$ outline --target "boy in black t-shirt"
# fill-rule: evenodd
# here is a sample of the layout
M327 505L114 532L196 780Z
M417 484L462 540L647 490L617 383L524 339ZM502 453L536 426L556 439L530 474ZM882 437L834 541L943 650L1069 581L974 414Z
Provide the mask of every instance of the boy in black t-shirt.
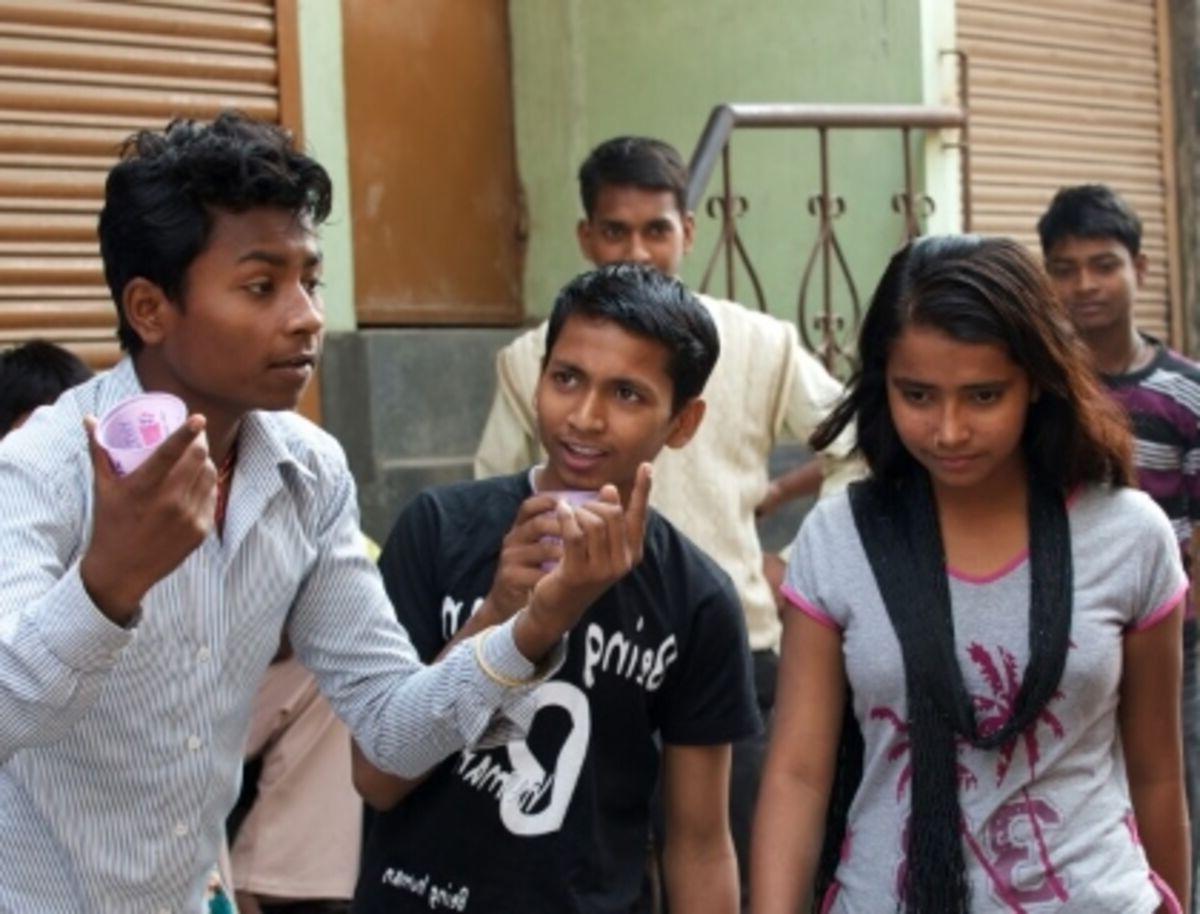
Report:
M733 913L738 907L737 867L727 823L730 743L759 728L741 607L727 575L661 516L650 513L642 561L590 607L571 635L563 669L534 693L537 710L526 739L452 757L417 784L380 773L355 750L356 787L379 810L367 842L353 910L358 912L465 911L485 914L627 912L639 910L651 795L661 772L667 827L664 881L674 911ZM717 333L705 309L675 280L646 267L622 264L583 274L562 290L553 308L535 406L547 463L520 474L426 490L402 512L379 560L385 583L417 650L430 661L454 641L501 621L525 604L534 585L559 556L557 492L614 486L626 501L640 463L690 440L705 413L700 394L719 352ZM606 506L591 501L574 511L581 525L596 523Z

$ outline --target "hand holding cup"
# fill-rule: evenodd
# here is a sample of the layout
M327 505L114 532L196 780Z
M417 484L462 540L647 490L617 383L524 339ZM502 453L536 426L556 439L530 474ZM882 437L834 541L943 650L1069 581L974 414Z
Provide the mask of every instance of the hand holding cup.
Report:
M558 565L535 584L528 607L519 618L514 634L519 648L526 657L540 658L562 635L576 624L588 606L642 560L652 467L644 462L639 468L627 505L622 506L616 486L604 485L594 499L574 508L560 500L555 511L561 527L562 558Z
M203 415L188 416L131 470L123 474L99 438L100 423L93 417L84 419L94 477L94 505L91 538L79 567L83 585L98 608L118 624L126 624L134 617L147 590L175 569L206 538L214 523L217 472L209 454Z

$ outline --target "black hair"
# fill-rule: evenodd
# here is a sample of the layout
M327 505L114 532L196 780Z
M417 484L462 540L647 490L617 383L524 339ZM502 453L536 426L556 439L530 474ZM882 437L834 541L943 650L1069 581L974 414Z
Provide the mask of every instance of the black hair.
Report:
M903 446L889 412L885 366L893 343L908 325L932 327L962 342L999 344L1027 374L1037 397L1027 413L1023 445L1031 470L1066 490L1079 483L1107 481L1119 485L1132 484L1131 449L1127 420L1099 385L1091 369L1088 355L1035 258L1015 240L964 235L921 238L907 245L892 257L875 292L859 332L858 367L848 382L846 396L812 435L813 447L827 447L845 426L856 423L857 445L875 478L890 484L916 473L919 465Z
M1060 189L1037 224L1043 254L1047 255L1054 246L1067 237L1117 239L1128 251L1132 258L1140 253L1142 230L1141 221L1129 204L1110 188L1102 184L1085 184Z
M66 349L44 340L34 340L0 353L0 438L10 432L18 419L40 406L53 403L62 392L91 378L92 372L83 361Z
M567 320L574 315L611 321L630 333L650 339L663 345L668 352L667 371L673 385L672 412L676 413L690 400L700 395L718 358L720 346L716 327L707 310L679 279L666 276L650 266L618 262L579 275L565 286L556 298L548 324L543 371L548 363L555 344Z
M634 136L622 136L603 142L594 149L581 165L578 175L582 205L587 218L592 218L600 191L606 186L631 186L646 190L671 192L681 215L687 212L686 198L688 171L678 151L668 143L654 138Z
M208 244L216 210L240 212L259 207L276 207L310 218L314 226L326 220L331 206L332 185L328 174L316 161L295 149L290 134L277 125L256 121L240 113L226 111L209 124L186 119L172 120L163 131L142 130L128 138L121 149L121 159L107 176L104 206L99 216L99 236L106 280L118 312L118 338L123 349L136 355L143 342L127 321L123 306L123 293L130 280L141 277L157 285L176 306L182 309L187 268Z

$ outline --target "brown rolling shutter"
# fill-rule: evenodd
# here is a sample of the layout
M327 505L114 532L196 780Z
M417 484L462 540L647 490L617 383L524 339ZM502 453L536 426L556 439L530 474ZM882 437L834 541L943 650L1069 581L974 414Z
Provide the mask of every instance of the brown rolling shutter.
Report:
M1095 181L1111 185L1135 207L1144 223L1143 247L1150 260L1150 273L1138 299L1137 323L1146 331L1182 344L1174 173L1169 138L1171 128L1168 92L1164 12L1157 0L957 0L957 44L969 57L973 230L1015 236L1040 252L1034 224L1059 187Z
M235 108L261 118L278 121L281 115L279 59L277 12L271 0L156 0L152 2L54 2L50 0L0 0L0 345L39 336L62 342L99 368L117 360L114 309L103 277L96 238L96 218L102 199L104 178L123 139L138 128L163 126L172 116L210 117L223 108ZM285 59L285 78L292 61Z

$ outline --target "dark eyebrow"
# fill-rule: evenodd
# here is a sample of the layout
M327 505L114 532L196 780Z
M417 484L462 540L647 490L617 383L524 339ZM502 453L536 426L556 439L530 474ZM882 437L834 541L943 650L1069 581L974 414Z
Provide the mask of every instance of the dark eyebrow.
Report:
M253 261L259 261L275 267L284 267L288 265L289 259L286 255L271 251L257 250L251 250L240 256L237 260L238 264ZM305 268L319 265L323 263L323 254L319 250L305 256L303 263Z
M984 381L963 386L965 390L971 391L999 388L1006 388L1012 384L1012 380L1002 380L998 379L996 380Z
M965 385L959 389L970 391L999 388L1006 388L1013 383L1011 379L997 379L985 380ZM917 388L934 388L936 385L927 382L901 376L893 376L891 382L896 385Z
M282 267L287 265L287 258L283 255L267 251L255 250L251 250L242 255L238 258L237 263L242 263L252 261L260 261L272 266Z
M557 357L553 357L547 362L546 369L569 370L579 374L583 374L582 370L575 364Z
M610 380L610 384L611 388L617 388L628 387L635 391L638 395L648 399L653 399L653 388L643 382L633 378L616 377Z
M643 389L647 386L643 382L635 378L625 377L616 377L611 379L611 383L616 386L627 386L639 389Z

